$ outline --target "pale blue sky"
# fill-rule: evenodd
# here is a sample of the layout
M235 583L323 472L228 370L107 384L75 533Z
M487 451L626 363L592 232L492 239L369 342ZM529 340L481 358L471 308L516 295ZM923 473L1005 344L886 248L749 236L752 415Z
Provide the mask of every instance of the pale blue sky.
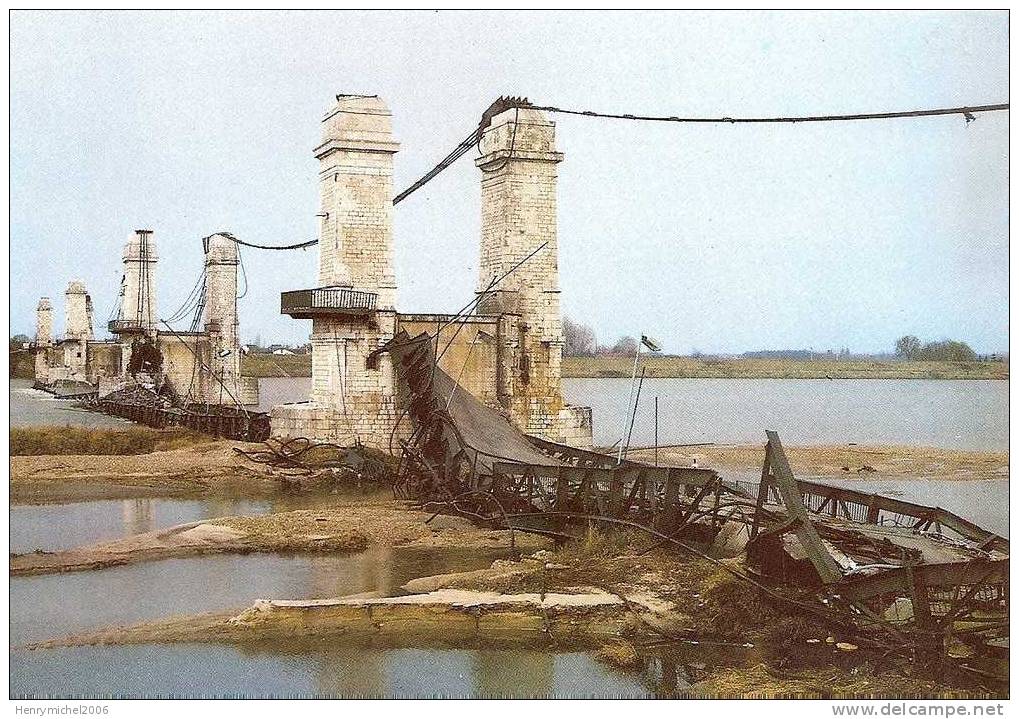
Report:
M41 294L53 297L62 329L63 289L73 276L86 280L102 328L118 291L121 246L135 227L153 228L159 249L158 284L161 315L168 316L182 302L201 267L201 237L224 228L253 243L291 243L316 237L318 123L337 92L382 94L395 114L397 190L405 188L469 133L488 104L499 94L525 95L536 103L606 111L717 116L827 114L1008 102L1007 12L977 13L683 13L543 14L529 13L12 13L11 27L11 330L32 334L34 305ZM848 346L855 351L887 350L901 334L962 339L983 353L1007 348L1008 113L990 113L967 126L961 117L810 125L664 125L556 116L560 149L559 230L562 309L594 327L602 342L642 331L659 337L672 352ZM469 156L395 208L398 305L404 311L454 311L471 298L476 282L479 227L479 174ZM279 291L315 285L316 250L286 253L244 252L251 287L240 303L243 338L303 342L311 324L279 316Z

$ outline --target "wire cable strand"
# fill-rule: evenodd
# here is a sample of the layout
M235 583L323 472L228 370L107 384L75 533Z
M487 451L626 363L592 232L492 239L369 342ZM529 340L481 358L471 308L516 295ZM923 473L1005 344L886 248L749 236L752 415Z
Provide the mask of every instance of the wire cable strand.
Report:
M609 113L568 109L551 106L531 106L530 109L555 113L601 118L659 122L733 124L766 123L795 123L848 121L911 118L952 115L964 115L969 122L974 118L975 113L999 111L1008 111L1009 103L994 104L887 112L829 115L770 117L691 117L640 115L625 113Z
M553 113L599 118L654 122L664 122L698 124L758 124L830 122L913 118L953 115L963 115L968 123L974 120L977 113L1009 111L1009 103L1003 103L955 107L884 112L826 115L759 117L693 117L642 115L627 113L612 113L570 109L547 105L533 105L522 99L505 107L523 108ZM467 153L473 147L478 144L487 126L483 117L482 123L463 140L442 160L409 187L395 196L392 202L394 206L425 185ZM282 246L261 245L242 241L226 231L219 234L240 245L265 250L288 250L303 249L318 244L318 239ZM516 132L516 121L514 127L514 140Z

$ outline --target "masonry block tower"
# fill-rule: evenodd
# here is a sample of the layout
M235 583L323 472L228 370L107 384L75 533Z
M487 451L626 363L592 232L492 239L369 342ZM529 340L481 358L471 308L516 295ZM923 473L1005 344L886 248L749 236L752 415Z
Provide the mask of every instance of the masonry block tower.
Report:
M237 285L239 254L237 243L220 234L215 234L205 239L205 267L206 275L205 304L203 310L203 325L210 338L212 379L205 396L215 399L216 404L232 404L234 399L242 402L240 381L240 351L238 334Z
M130 360L132 343L146 337L154 340L158 330L158 320L156 306L155 266L158 260L152 230L136 230L124 246L123 255L123 272L119 316L109 323L109 331L118 336L122 346L120 375L126 375Z
M580 446L591 444L591 417L589 408L568 407L562 398L561 365L564 344L559 299L557 229L557 166L564 158L555 146L555 126L542 112L526 107L513 107L494 116L480 141L481 156L475 161L481 172L481 241L478 292L483 296L478 306L478 313L516 315L515 327L511 329L516 346L511 366L503 368L500 395L512 421L524 432ZM516 269L512 268L537 250L535 254ZM504 277L496 286L491 282Z
M93 339L93 311L91 299L82 281L72 279L65 292L65 330L62 344L64 351L64 366L68 368L71 378L84 379L86 372L88 342Z
M158 321L156 308L155 267L158 260L152 230L136 230L125 246L123 256L124 269L123 288L123 299L121 307L120 318L134 329L150 336L154 335L158 329Z
M323 119L323 141L313 152L320 163L318 180L320 194L319 287L282 294L282 311L298 319L312 319L312 389L309 403L276 406L272 413L273 433L282 436L304 436L346 444L357 441L385 450L398 417L392 361L385 353L375 362L368 362L369 355L394 336L396 324L396 285L393 267L393 159L400 146L393 138L390 111L378 96L338 95L336 104Z
M37 382L45 383L49 381L49 362L48 353L53 344L53 308L49 297L41 297L36 308L36 326L34 354L35 368L35 377Z

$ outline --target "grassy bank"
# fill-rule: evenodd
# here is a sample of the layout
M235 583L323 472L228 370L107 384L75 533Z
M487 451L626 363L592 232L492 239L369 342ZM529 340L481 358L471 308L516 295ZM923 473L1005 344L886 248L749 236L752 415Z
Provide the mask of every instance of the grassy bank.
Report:
M209 436L182 430L160 430L142 427L121 429L91 429L71 427L24 427L10 429L10 455L15 456L65 455L134 455L176 449L210 441Z
M10 377L20 379L34 379L35 373L34 357L29 352L12 352L10 355Z
M311 377L311 355L286 355L250 354L242 357L241 369L243 376L256 377Z
M789 379L1009 379L1009 364L1001 362L939 362L852 360L845 361L758 359L699 359L675 356L643 356L642 366L647 368L647 376L656 378ZM563 377L630 377L634 358L622 356L601 356L597 357L566 357L563 361Z

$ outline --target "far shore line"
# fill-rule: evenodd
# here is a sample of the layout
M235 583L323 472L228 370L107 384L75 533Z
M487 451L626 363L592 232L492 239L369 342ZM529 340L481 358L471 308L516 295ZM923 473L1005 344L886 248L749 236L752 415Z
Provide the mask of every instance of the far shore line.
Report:
M643 355L639 369L649 378L705 379L870 379L983 380L1009 380L1009 363L997 361L935 362L853 359L849 360L820 359L808 360L731 358L718 359ZM562 376L566 378L629 378L633 369L633 356L610 355L590 357L563 357ZM242 374L255 377L311 377L311 357L307 355L248 355L243 358Z

